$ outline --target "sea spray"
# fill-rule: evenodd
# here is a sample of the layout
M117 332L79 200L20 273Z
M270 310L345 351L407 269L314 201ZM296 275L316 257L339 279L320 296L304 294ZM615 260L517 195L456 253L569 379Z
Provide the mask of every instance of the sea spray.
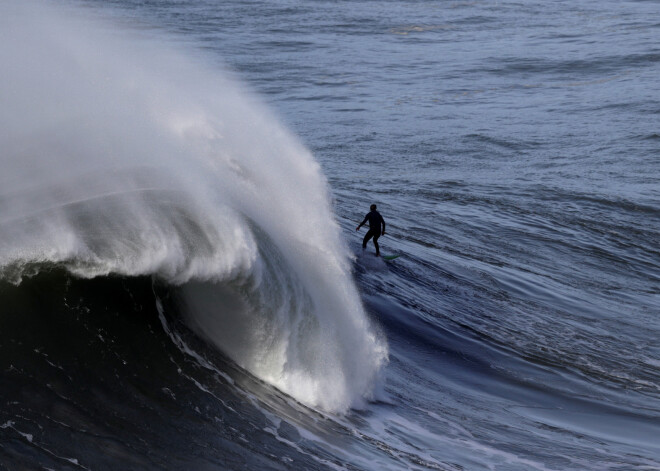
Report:
M0 204L0 268L3 277L15 282L42 266L61 265L80 277L150 275L180 287L182 309L192 327L248 370L307 404L340 412L358 405L371 394L388 353L385 344L367 320L350 274L349 255L331 211L326 181L311 154L250 93L227 73L203 66L197 52L177 50L154 37L146 38L68 10L61 12L39 2L3 3L0 16L0 103L0 157L2 165Z

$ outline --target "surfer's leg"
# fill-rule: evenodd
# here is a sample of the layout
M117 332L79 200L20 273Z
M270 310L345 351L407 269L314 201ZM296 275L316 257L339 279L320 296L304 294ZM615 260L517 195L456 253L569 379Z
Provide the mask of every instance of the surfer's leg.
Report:
M377 241L379 237L379 234L375 234L373 240L374 245L376 249L376 256L378 256L380 255L379 250L379 246Z
M363 240L363 249L365 249L369 240L373 237L374 233L369 229L366 234Z

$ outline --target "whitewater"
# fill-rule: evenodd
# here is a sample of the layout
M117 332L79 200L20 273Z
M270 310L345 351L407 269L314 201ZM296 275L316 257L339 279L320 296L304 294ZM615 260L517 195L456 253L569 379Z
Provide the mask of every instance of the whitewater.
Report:
M17 283L49 266L62 266L79 277L148 275L175 285L188 284L183 293L190 322L241 366L307 404L341 412L372 396L388 349L368 322L350 274L349 254L329 205L327 183L310 152L228 73L209 69L174 47L137 39L135 31L114 31L75 12L70 18L41 3L3 4L1 61L4 71L1 86L2 197L0 262L2 278Z

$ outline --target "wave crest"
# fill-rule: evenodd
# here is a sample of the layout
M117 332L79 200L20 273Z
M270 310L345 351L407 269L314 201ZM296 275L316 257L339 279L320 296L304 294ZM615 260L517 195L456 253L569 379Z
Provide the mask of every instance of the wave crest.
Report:
M116 274L133 276L152 275L182 287L182 299L191 325L241 365L305 403L336 411L355 406L370 395L387 356L387 348L368 322L351 277L347 251L330 208L326 181L311 154L256 100L228 74L208 68L152 38L148 40L75 14L61 14L40 3L2 4L0 58L5 72L0 79L0 136L3 192L0 196L0 270L3 277L15 281L39 264L57 264L82 277Z

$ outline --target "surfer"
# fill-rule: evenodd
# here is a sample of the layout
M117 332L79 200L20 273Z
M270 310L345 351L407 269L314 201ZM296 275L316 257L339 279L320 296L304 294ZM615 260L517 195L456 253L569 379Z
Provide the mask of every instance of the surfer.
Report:
M373 203L370 207L370 212L365 217L363 221L357 226L356 231L358 231L368 220L369 224L369 229L363 240L363 249L365 249L369 240L373 237L373 242L376 249L376 256L380 256L379 247L377 240L381 235L385 235L385 221L378 211L376 210L377 206ZM381 229L381 223L382 225L382 232Z

